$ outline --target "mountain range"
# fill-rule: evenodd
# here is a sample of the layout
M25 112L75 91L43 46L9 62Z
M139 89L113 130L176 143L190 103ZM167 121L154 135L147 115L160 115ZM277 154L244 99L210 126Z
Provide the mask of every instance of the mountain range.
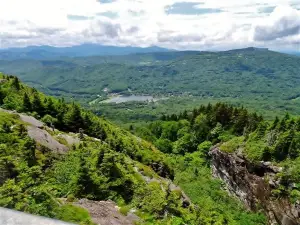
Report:
M84 44L66 47L42 46L34 46L20 47L0 49L0 60L6 60L29 59L33 59L40 60L71 57L72 58L77 57L100 56L113 56L134 54L145 53L155 53L170 52L174 52L177 50L164 48L156 46L143 47L123 46L111 46L95 44L89 43ZM300 56L300 51L278 51L287 54ZM193 51L182 51L185 52L200 52L193 49Z
M28 59L50 59L64 57L79 57L101 55L123 55L135 53L161 52L166 52L170 50L154 46L144 48L140 47L132 47L128 46L124 47L112 46L107 46L95 44L84 44L75 46L67 47L63 47L41 46L30 46L22 48L16 48L0 49L0 60L5 60Z

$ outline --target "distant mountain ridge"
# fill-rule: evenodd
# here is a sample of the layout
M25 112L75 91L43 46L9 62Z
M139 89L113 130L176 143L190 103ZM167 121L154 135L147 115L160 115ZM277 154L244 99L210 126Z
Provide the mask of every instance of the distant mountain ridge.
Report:
M196 54L224 52L232 53L234 52L236 53L241 52L266 51L270 50L267 48L249 47L245 48L222 51L198 50L181 50L169 49L156 46L143 47L125 46L113 46L96 44L88 43L67 47L57 47L45 45L39 46L35 46L19 47L0 49L0 60L16 60L25 59L42 60L59 59L66 58L85 57L106 56L108 57L113 56L117 56L147 54L155 53L157 54L161 54L169 59L173 57L177 57L184 54ZM286 54L300 56L300 52L296 51L276 51ZM172 52L176 55L167 54Z
M77 57L98 56L121 55L133 54L138 53L166 52L173 51L168 49L162 48L156 46L144 47L146 48L138 47L134 47L128 46L124 47L118 46L107 46L95 44L83 44L75 46L67 47L63 47L41 46L30 46L22 48L14 48L0 49L0 60L6 60L29 59L48 59L68 57Z

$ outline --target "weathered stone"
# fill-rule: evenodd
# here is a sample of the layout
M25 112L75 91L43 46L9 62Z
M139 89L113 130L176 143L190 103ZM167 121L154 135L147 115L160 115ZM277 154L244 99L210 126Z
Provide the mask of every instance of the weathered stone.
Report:
M257 203L259 203L263 208L268 218L270 225L276 224L283 225L300 225L300 211L296 203L296 205L291 204L288 200L283 198L279 199L273 198L271 193L273 186L278 186L279 181L274 179L276 174L282 170L282 168L274 166L270 163L262 162L255 164L248 161L240 155L226 153L221 151L218 147L214 147L209 153L212 158L212 165L213 175L223 180L226 184L228 191L239 198L249 209L254 211L258 210ZM271 180L268 183L266 177Z
M47 128L44 123L31 116L26 115L21 113L17 113L16 111L5 110L5 109L0 108L0 111L3 111L11 114L18 115L22 121L26 123L27 125L28 136L34 140L40 145L38 146L43 146L49 149L54 152L59 153L64 153L68 151L69 149L68 147L60 143L55 139L53 137L45 128Z
M28 136L37 142L38 144L47 148L54 152L59 153L64 153L68 151L70 149L64 145L61 144L56 140L46 131L37 127L32 126L28 126L27 128L28 132Z

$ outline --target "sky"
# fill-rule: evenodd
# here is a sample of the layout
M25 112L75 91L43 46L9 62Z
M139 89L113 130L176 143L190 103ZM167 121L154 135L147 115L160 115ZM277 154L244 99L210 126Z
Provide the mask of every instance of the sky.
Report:
M0 48L19 47L35 45L70 46L86 43L95 43L105 45L128 46L138 46L142 47L157 46L181 50L221 50L253 46L258 47L265 47L278 50L300 51L300 0L191 0L187 1L181 0L0 0Z

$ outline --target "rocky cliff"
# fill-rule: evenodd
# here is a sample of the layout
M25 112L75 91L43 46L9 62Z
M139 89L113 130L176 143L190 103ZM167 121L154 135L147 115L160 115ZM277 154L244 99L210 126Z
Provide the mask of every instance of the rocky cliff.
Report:
M269 224L272 225L300 225L300 203L292 204L286 198L275 198L272 194L272 190L281 182L276 178L276 174L280 172L282 168L273 166L268 162L262 162L255 164L248 161L241 155L222 152L218 147L215 147L209 152L212 159L212 167L213 175L223 180L224 181L229 192L236 196L251 210L257 211L258 210L263 209L268 218Z

